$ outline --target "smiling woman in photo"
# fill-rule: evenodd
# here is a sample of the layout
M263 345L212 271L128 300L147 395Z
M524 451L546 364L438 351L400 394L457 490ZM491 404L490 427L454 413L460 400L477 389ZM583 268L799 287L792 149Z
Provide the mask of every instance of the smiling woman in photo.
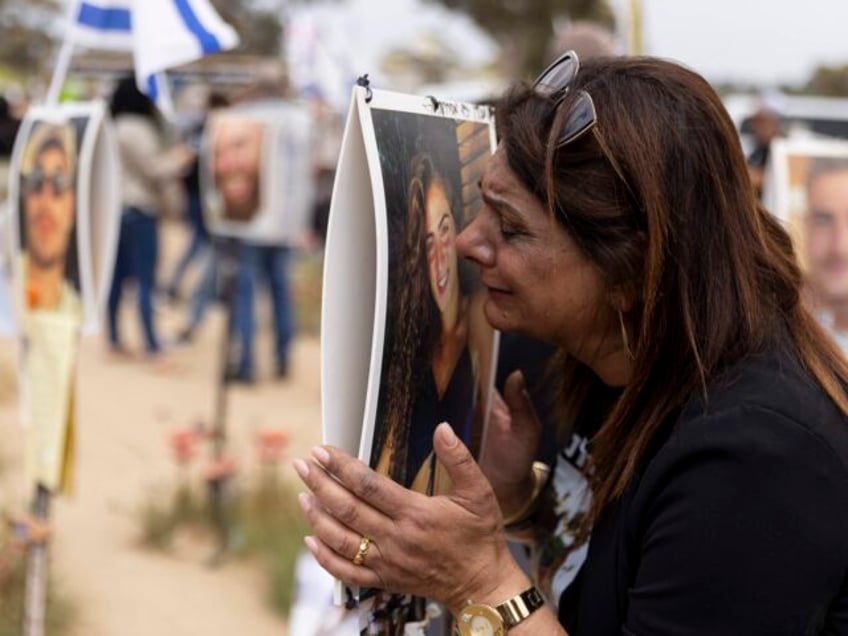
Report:
M465 443L471 443L474 429L475 408L480 400L479 377L490 356L483 341L486 331L474 330L470 310L473 301L467 278L462 272L456 244L460 228L461 202L457 195L458 185L439 171L430 153L420 152L411 161L399 280L398 317L394 353L386 382L386 418L375 445L376 469L418 492L444 492L449 486L446 475L438 466L432 451L432 434L439 422L448 421Z

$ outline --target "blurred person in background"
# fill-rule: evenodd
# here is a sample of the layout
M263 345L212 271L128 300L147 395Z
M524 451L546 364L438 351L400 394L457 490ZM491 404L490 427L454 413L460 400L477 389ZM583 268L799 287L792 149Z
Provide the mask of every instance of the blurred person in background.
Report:
M314 188L315 195L311 223L311 228L314 238L323 245L326 238L335 173L340 151L344 123L343 119L319 93L312 95L311 105L314 129L313 162Z
M7 246L8 221L7 217L8 175L13 146L20 124L20 120L13 116L8 100L4 96L0 96L0 245ZM0 252L0 333L9 333L12 328L12 319L11 302L9 294L9 275L11 267L9 250L3 248Z
M20 120L13 116L9 102L4 96L0 96L0 159L10 160L16 136L20 126Z
M0 95L0 205L5 203L8 193L8 175L11 157L15 141L20 125L20 120L13 116L8 100L4 97Z
M218 250L207 229L200 189L199 167L199 157L196 157L185 180L186 188L189 199L189 222L193 228L192 241L176 269L172 281L167 290L169 296L173 299L177 298L179 286L191 260L200 252L203 262L200 278L192 294L186 325L179 332L177 339L178 343L187 343L191 341L205 314L206 310L216 293L216 274L219 263ZM212 92L207 99L207 112L198 135L202 139L208 119L214 112L228 107L231 101L222 93ZM191 196L196 196L196 204L191 203Z
M235 328L238 341L238 356L228 373L228 379L247 384L256 382L256 364L254 352L254 340L256 324L256 292L258 284L263 281L267 284L272 306L275 343L274 348L274 376L278 379L286 379L290 374L290 345L294 337L295 323L289 276L290 262L294 245L266 245L244 240L241 246L239 271L235 304ZM262 101L279 101L286 97L287 92L284 81L274 77L263 79L246 89L238 98L238 104ZM261 180L267 158L263 153L250 153L261 160L256 166L253 161L244 164ZM250 191L242 187L237 190L245 195Z
M145 349L148 356L155 359L162 351L154 322L153 295L158 257L158 219L165 207L160 194L167 190L166 186L184 175L196 155L183 144L166 149L162 137L162 132L152 101L138 90L134 76L127 76L119 81L112 95L110 109L114 119L121 161L122 214L114 274L108 302L109 343L113 353L122 354L126 352L120 337L118 320L120 304L125 283L131 279L137 282L138 308L143 329Z
M806 189L807 211L804 219L805 253L808 264L808 278L813 304L821 321L831 332L843 351L848 352L848 158L818 157L812 159L808 172Z
M230 101L222 94L212 91L207 100L206 111L187 133L186 145L196 154L187 172L182 179L186 198L185 217L192 234L189 244L177 263L173 274L165 290L171 301L178 298L180 288L192 262L200 258L206 265L209 261L210 237L205 223L200 188L200 177L199 154L208 113L228 105Z
M747 157L747 164L750 179L758 197L762 197L765 173L770 156L771 141L781 135L782 127L781 113L776 97L770 96L762 98L757 109L750 119L751 129L754 140L754 147Z

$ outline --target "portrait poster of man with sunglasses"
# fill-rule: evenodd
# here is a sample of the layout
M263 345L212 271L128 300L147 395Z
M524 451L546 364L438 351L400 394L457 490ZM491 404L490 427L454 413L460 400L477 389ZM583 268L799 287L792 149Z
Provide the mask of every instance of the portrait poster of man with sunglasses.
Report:
M76 179L79 133L73 121L57 124L37 120L32 127L21 158L19 196L19 220L24 301L23 306L29 311L61 312L78 316L83 312L80 296L79 257L76 238L77 202Z

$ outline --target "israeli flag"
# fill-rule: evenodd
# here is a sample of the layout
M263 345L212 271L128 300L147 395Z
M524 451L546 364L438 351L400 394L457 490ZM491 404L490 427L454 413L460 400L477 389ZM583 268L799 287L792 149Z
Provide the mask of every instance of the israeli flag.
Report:
M240 43L234 29L221 19L208 0L79 0L73 10L70 37L74 44L97 49L133 51L135 72L139 88L161 107L167 96L167 86L163 72L167 69L189 63L205 56L234 48Z

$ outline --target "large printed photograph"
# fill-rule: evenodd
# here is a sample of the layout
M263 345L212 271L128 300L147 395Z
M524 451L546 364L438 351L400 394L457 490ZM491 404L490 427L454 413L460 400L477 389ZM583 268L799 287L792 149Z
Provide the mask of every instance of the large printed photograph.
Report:
M488 124L413 113L373 109L372 116L384 185L389 243L389 272L387 313L381 378L371 466L407 487L425 494L445 493L451 486L433 454L432 437L437 424L447 421L476 456L482 440L494 341L493 331L482 314L482 295L472 267L457 255L457 237L476 212L480 202L477 186L486 157L491 153Z

